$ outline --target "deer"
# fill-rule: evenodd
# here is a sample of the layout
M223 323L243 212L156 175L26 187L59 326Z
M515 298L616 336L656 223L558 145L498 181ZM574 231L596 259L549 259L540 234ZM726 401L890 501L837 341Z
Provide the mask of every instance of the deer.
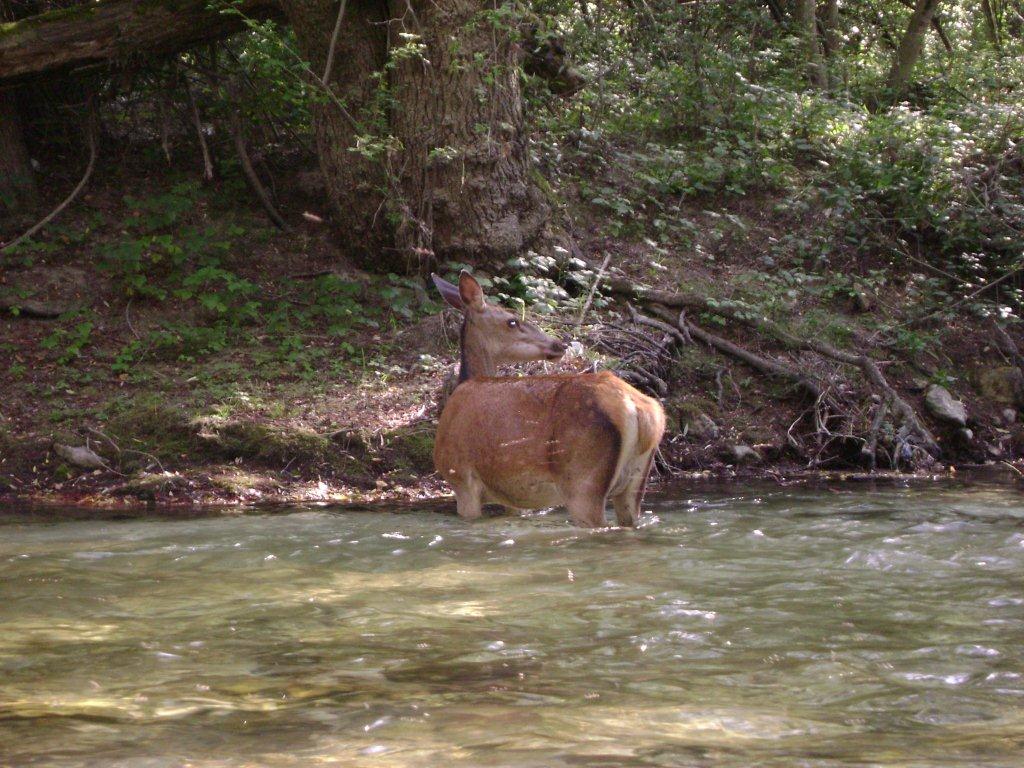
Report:
M454 489L458 515L467 521L480 518L484 503L499 504L513 511L565 506L574 524L593 528L605 526L605 508L610 498L620 527L636 526L652 463L666 424L662 406L609 371L511 377L498 375L498 367L506 363L561 360L568 346L510 310L488 303L479 282L464 270L457 286L433 274L431 278L444 300L462 313L458 383L445 404L439 420L433 456L436 471Z

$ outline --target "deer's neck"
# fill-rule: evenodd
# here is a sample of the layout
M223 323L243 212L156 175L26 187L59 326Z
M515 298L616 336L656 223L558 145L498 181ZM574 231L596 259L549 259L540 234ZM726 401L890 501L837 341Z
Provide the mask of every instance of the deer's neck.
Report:
M461 383L471 378L496 376L497 367L493 359L478 341L472 331L468 326L468 321L464 320L460 333L460 368L458 381Z

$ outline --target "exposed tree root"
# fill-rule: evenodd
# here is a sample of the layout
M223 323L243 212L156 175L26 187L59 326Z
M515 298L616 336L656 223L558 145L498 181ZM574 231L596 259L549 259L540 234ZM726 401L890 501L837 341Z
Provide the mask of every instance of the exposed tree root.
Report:
M889 399L883 399L878 405L875 414L873 418L867 442L862 450L863 454L868 461L870 470L874 471L877 464L877 454L878 436L881 428L889 411Z
M762 374L777 376L791 382L797 387L816 399L821 398L826 390L812 378L801 372L787 366L775 359L762 356L707 331L681 315L676 321L680 336L684 334L703 342L722 353L741 361ZM649 309L660 316L665 320L669 320L669 314L653 304Z

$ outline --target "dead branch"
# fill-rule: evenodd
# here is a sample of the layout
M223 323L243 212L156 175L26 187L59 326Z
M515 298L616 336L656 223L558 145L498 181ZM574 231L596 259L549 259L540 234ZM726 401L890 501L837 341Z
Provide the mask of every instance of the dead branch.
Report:
M790 381L815 399L822 396L823 388L816 382L802 373L792 369L777 360L761 356L707 331L690 321L680 318L678 321L662 308L655 305L649 308L668 322L683 322L687 333L692 337L697 339L725 354L741 361L762 374L777 376Z
M287 232L291 229L275 208L266 189L259 178L253 166L246 147L241 122L236 115L231 121L232 131L236 151L243 171L249 183L268 215L276 226L283 231Z
M659 396L664 397L668 394L669 388L664 380L641 365L635 362L631 364L631 369L645 379L651 390L657 392Z
M121 458L122 454L132 454L144 457L152 461L162 472L166 472L165 468L157 457L152 454L146 452L133 449L123 449L111 438L105 433L98 429L86 425L85 430L90 433L102 439L110 445L116 451L119 467L121 464ZM117 474L122 474L118 471Z
M611 252L606 256L600 268L596 274L585 302L581 310L576 326L578 331L582 325L593 300L604 273L611 259Z
M749 309L728 301L713 301L695 294L666 292L643 288L622 279L611 279L606 284L613 293L635 298L650 305L657 304L681 309L692 308L720 315L753 328L770 336L791 351L806 350L860 369L865 379L889 401L891 407L918 438L926 451L934 458L942 453L932 433L922 422L914 409L889 383L876 362L865 355L845 352L815 338L799 339L768 318L753 316ZM698 327L686 320L692 336L710 335L701 329L699 334L693 331ZM711 344L728 354L739 357L723 345ZM752 354L732 344L737 352ZM744 360L756 369L760 363ZM782 366L791 379L793 373ZM732 343L713 337L726 344Z
M193 92L187 76L183 76L184 86L189 103L192 118L202 155L204 167L203 177L206 182L211 182L214 178L214 167L208 145L204 133L202 123Z
M0 253L6 252L34 236L67 208L77 197L87 185L94 171L98 152L98 121L94 112L88 118L86 131L90 155L86 169L79 183L65 199L49 214L20 236L0 248Z
M677 327L656 319L639 313L631 304L627 303L627 308L634 323L655 328L662 331L678 341L682 345L692 343L692 339L690 339Z
M341 0L339 9L329 46L325 67L324 75L321 80L324 87L328 87L335 57L337 44L339 37L347 4L347 0Z

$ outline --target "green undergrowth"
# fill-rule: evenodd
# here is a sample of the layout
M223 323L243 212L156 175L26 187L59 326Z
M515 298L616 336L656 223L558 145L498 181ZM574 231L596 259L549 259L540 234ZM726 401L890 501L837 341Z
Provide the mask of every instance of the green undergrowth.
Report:
M433 456L435 428L431 422L422 422L386 432L383 436L386 452L386 460L395 470L429 475L433 470Z
M400 475L425 474L432 472L433 424L419 423L386 432L378 439L371 439L357 430L343 433L321 433L295 420L282 417L284 409L280 399L272 399L260 407L240 409L221 403L196 411L180 403L169 403L155 395L143 395L110 410L103 421L92 445L122 471L158 467L172 472L197 465L238 464L261 467L301 476L325 474L355 482L368 482L381 471Z
M362 338L440 310L413 280L395 275L350 277L332 273L289 276L278 266L268 271L250 260L251 253L278 236L259 222L210 210L215 198L195 182L181 181L146 196L125 195L119 218L95 216L84 226L52 230L44 238L18 246L11 257L27 267L48 259L62 248L90 246L99 274L106 280L110 295L102 298L126 319L121 334L99 334L102 311L94 305L76 308L61 316L39 346L73 378L84 373L78 361L87 360L94 376L105 375L145 384L154 364L201 368L230 379L238 374L271 378L284 375L311 380L326 374L337 377L372 367L387 350L368 349ZM142 331L133 327L131 318L153 317Z
M832 80L827 91L808 87L804 51L793 27L773 21L761 3L700 4L654 3L644 7L640 24L630 3L600 9L601 24L579 14L568 0L542 4L560 22L575 63L592 77L570 101L553 101L539 91L530 111L538 132L536 150L565 206L604 237L641 243L653 274L685 264L711 271L744 260L768 283L784 272L804 274L792 291L827 304L825 293L861 292L861 285L912 277L906 314L1015 319L1024 307L1023 291L1004 281L995 291L959 304L965 295L1024 266L1024 115L1019 84L1024 76L1019 41L1011 51L994 51L975 28L976 15L949 16L962 47L954 57L929 46L903 99L893 104L882 92L893 52L884 46L865 44L862 31L884 22L904 29L909 11L898 3L843 8L845 42L827 62ZM783 302L766 310L786 315L786 289L768 284L768 292ZM734 292L728 278L719 281L717 295Z

